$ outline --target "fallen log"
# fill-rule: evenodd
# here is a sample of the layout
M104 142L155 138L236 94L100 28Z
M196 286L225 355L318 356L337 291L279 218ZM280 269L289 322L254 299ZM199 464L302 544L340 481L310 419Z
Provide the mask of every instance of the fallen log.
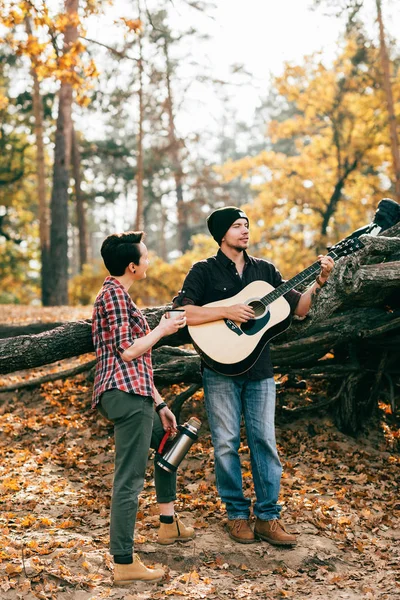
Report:
M88 319L72 322L68 322L48 331L35 335L20 335L0 341L0 374L5 374L25 369L29 369L53 363L63 359L70 358L94 351L91 333L91 323ZM167 307L157 307L144 310L151 328L155 328ZM177 346L189 342L187 333L181 333L163 338L162 344L166 343L173 346Z
M308 316L301 320L295 320L289 330L275 339L271 345L273 360L277 372L295 372L301 369L315 369L323 372L322 358L328 352L335 352L336 362L351 368L340 395L348 405L345 413L353 431L359 419L355 413L360 411L366 396L376 396L386 377L397 372L400 361L400 244L400 224L379 237L363 236L364 248L355 254L337 261L333 274L315 300ZM32 335L20 335L21 329L15 331L17 335L0 341L0 375L40 366L93 351L90 320L64 323L51 330ZM201 379L199 358L193 350L178 347L191 342L186 332L181 330L178 334L162 339L153 353L156 383L160 385L175 383L199 384ZM143 310L152 329L156 326L167 307L157 307ZM384 352L388 356L384 363L380 362ZM382 365L378 373L376 367Z
M79 365L73 368L54 373L55 372L49 373L40 377L35 377L31 379L18 382L0 388L0 394L12 391L24 389L30 389L41 386L43 384L48 382L66 379L91 370L96 365L96 360L95 359Z
M0 339L5 339L11 337L16 337L24 335L28 335L37 334L54 329L57 327L64 325L65 322L54 322L50 323L46 322L37 322L35 323L30 323L22 325L16 325L0 324Z
M299 337L297 330L292 340L286 334L286 340L281 341L282 336L270 345L274 364L279 368L294 365L298 368L311 366L328 352L340 344L355 342L377 338L377 344L384 346L391 343L391 336L395 336L392 342L393 347L397 346L400 333L400 311L389 311L377 308L358 308L360 309L337 314L325 322L315 323L313 328L307 329L305 337ZM93 351L89 322L84 321L68 323L51 331L32 336L21 336L0 342L0 375L40 366ZM159 345L159 350L152 351L155 364L155 371L158 377L163 380L170 378L171 383L197 381L200 374L196 352L181 351L177 346L189 340L184 332L163 339L162 343L169 344L167 349ZM172 360L165 360L166 353ZM157 358L163 356L164 360Z

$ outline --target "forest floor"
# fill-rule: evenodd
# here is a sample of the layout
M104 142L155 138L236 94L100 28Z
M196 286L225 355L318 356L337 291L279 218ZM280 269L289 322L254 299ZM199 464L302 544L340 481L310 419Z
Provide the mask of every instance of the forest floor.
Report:
M200 392L184 406L181 421L195 414L203 421L200 440L192 448L179 470L177 510L185 522L196 527L196 539L185 544L161 546L156 543L158 520L150 460L144 491L141 496L134 546L145 563L151 565L162 564L168 566L167 579L157 584L138 583L125 588L112 586L112 563L108 550L108 522L113 466L113 442L110 424L90 409L91 383L83 374L72 379L44 384L38 389L0 393L0 600L36 599L83 600L109 598L114 600L197 599L349 599L394 600L400 597L400 520L398 431L392 418L387 420L383 406L382 419L357 439L340 433L329 416L322 415L289 421L281 417L280 404L291 405L303 391L279 391L277 437L279 450L284 469L280 501L283 506L283 518L288 530L299 533L298 544L294 549L278 549L264 542L242 546L232 541L224 530L226 516L215 489L212 450ZM253 497L248 449L243 438L241 452L245 493ZM0 380L0 386L31 377L33 373L20 373ZM70 361L48 368L62 370L72 365ZM163 392L169 400L178 389L174 387Z

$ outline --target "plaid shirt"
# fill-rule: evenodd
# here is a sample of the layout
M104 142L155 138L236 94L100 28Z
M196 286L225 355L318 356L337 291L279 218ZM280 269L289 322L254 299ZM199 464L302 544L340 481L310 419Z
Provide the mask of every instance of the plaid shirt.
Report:
M92 319L92 337L97 359L92 404L93 408L99 403L101 396L106 390L117 389L130 393L154 398L154 387L152 363L150 350L128 362L124 361L120 354L134 344L135 338L144 337L150 330L148 324L144 316L132 300L125 288L114 277L107 277L95 301Z

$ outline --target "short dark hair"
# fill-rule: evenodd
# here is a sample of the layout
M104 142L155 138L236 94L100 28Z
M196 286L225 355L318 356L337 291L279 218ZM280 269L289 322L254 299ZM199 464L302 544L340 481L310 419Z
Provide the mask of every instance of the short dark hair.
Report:
M103 242L101 248L101 253L105 266L112 276L120 276L124 274L127 266L132 262L136 265L139 265L141 254L139 244L141 243L144 233L143 231L132 231L123 233L109 235Z

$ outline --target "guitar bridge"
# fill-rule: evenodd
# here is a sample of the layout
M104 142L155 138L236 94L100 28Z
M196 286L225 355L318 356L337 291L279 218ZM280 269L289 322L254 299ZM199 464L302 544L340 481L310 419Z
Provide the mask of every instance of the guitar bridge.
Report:
M241 334L242 336L243 332L239 326L233 321L229 319L224 319L225 323L229 329L235 333L240 336Z

